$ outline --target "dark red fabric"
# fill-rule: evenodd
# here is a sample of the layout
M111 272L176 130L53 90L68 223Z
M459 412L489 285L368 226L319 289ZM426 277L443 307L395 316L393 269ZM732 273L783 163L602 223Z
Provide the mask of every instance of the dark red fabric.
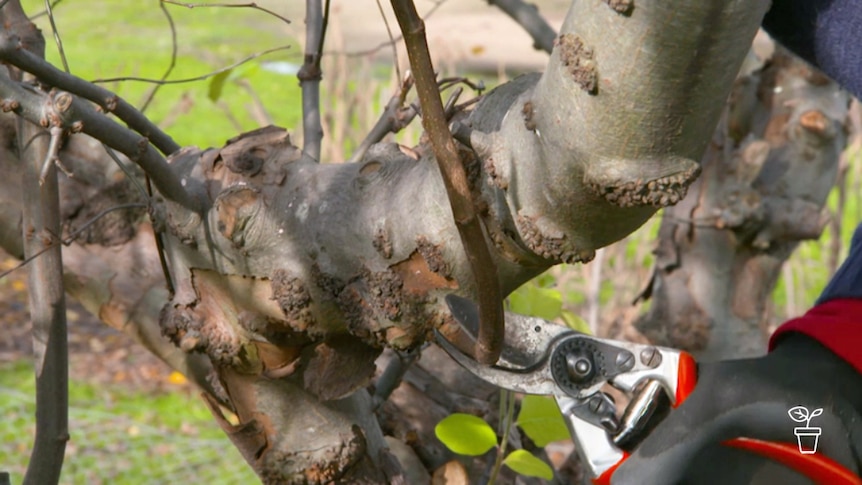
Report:
M771 338L769 344L769 350L773 349L782 336L792 332L798 332L806 335L816 340L853 366L858 372L862 373L862 299L834 299L821 304L814 307L803 316L786 322L778 328Z

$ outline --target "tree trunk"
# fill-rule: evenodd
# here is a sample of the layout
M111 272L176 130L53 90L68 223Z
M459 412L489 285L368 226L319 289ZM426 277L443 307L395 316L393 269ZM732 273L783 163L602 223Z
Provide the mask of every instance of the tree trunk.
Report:
M702 161L704 173L683 202L665 211L660 230L654 276L644 296L653 298L651 309L636 325L655 343L686 349L705 359L754 356L766 352L765 309L784 263L801 240L818 239L828 220L823 208L837 174L839 159L848 139L844 126L850 99L835 83L783 50L778 50L762 68L737 79L725 116Z

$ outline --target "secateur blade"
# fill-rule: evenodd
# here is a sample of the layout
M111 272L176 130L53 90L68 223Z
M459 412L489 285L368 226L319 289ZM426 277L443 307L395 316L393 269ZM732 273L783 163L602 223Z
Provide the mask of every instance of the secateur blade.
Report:
M505 323L504 346L498 365L516 368L528 368L540 363L548 356L548 352L553 341L562 336L572 333L571 329L540 318L505 312ZM445 299L454 318L467 333L474 339L478 336L479 318L478 306L470 300L450 293Z
M575 332L565 327L538 318L519 315L505 312L505 340L501 357L497 364L490 366L481 365L469 356L461 352L438 332L437 341L445 351L470 372L493 385L518 392L530 394L559 394L560 390L555 381L548 366L549 350L555 340ZM454 317L466 332L475 337L478 332L479 319L477 306L470 300L453 295L447 295L446 300Z

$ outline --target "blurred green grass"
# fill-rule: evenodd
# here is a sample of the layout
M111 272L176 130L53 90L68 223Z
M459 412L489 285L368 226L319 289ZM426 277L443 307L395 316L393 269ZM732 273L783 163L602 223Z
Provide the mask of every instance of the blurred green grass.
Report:
M69 392L71 438L67 447L61 483L75 484L88 483L134 484L157 483L207 483L214 484L257 483L255 475L213 420L205 404L189 389L158 393L134 391L118 386L95 385L72 379ZM0 469L11 472L12 483L21 483L28 461L34 433L35 387L31 362L19 362L0 365L0 416L3 424L0 428Z
M160 79L170 63L172 47L169 25L156 0L128 0L113 2L94 0L65 0L52 9L71 73L88 80L133 76ZM177 30L178 56L176 65L168 80L200 76L229 65L257 52L290 44L290 49L273 53L252 61L252 65L264 62L301 62L301 47L288 36L280 20L257 10L234 8L187 8L165 4L173 18ZM239 132L259 127L250 110L254 100L251 94L232 82L227 82L222 98L224 108L208 99L209 80L183 84L169 84L161 87L146 114L158 124L175 117L166 129L180 145L219 146ZM264 69L250 69L246 78L254 92L268 103L268 111L274 123L293 132L301 118L300 90L295 75L278 74ZM153 84L127 80L103 85L139 107ZM62 70L60 56L46 15L34 19L46 38L46 59ZM44 2L40 0L23 0L25 11L32 16L44 10ZM188 112L180 112L182 106L191 102ZM226 116L226 110L236 122Z

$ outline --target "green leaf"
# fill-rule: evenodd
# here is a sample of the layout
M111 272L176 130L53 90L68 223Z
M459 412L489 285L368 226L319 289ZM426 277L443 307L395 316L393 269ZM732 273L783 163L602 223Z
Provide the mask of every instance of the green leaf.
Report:
M256 62L248 62L236 67L231 70L231 75L228 80L234 81L239 79L248 78L254 76L260 69L260 64Z
M213 76L210 80L208 88L208 97L211 101L216 102L220 99L225 83L233 70L231 69L219 73Z
M561 316L566 325L573 330L587 334L592 334L588 324L584 319L570 311L566 310L562 310Z
M435 428L435 433L438 439L453 452L463 455L476 456L483 455L493 447L497 445L497 436L493 429L483 420L475 416L461 413L453 413L438 423Z
M546 320L552 320L560 316L562 309L562 295L558 290L550 288L542 288L537 286L533 283L527 283L514 292L509 296L510 310L515 313L542 318Z
M556 403L553 399L545 396L527 395L522 400L520 413L518 417L517 424L537 446L543 447L552 442L571 438L562 416Z
M513 450L504 460L503 463L514 471L524 476L541 478L547 480L553 480L553 470L549 465L540 459L523 449Z

